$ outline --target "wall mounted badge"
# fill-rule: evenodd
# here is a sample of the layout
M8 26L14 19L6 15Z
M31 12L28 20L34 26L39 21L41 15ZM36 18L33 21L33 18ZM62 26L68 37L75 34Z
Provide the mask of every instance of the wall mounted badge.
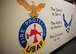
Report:
M66 21L65 16L63 13L63 18L65 29L66 27L66 32L69 33L70 29L72 23L73 15L71 15L71 18L69 22Z
M25 1L27 0L17 0L18 3L23 6L26 10L30 12L30 14L29 12L30 18L26 20L25 21L20 28L18 38L19 36L19 41L21 45L24 49L22 50L24 54L33 54L40 50L41 49L42 49L46 41L45 42L46 37L46 34L47 32L45 23L40 19L38 17L39 14L38 13L45 7L45 3L40 3L37 7L34 2L35 1L32 1L32 5L29 4Z

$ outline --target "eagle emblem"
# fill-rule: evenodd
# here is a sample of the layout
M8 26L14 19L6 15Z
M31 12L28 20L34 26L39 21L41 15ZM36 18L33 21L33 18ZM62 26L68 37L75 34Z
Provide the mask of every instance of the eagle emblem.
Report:
M38 17L39 14L37 13L41 11L41 8L42 10L45 6L45 3L40 3L37 7L34 2L35 1L32 1L32 5L29 4L25 1L27 0L17 0L18 3L23 6L26 10L30 12L29 14L31 18L32 17L33 18Z
M65 15L63 13L63 18L64 24L66 28L67 33L69 33L71 24L72 24L72 21L73 15L71 15L71 20L70 18L69 24L65 19Z

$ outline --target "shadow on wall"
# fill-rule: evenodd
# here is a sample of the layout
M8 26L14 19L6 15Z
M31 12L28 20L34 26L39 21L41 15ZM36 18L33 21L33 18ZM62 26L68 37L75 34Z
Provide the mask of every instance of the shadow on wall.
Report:
M76 54L76 47L75 46L76 46L76 37L75 37L68 42L61 46L62 46L50 53L50 54ZM68 49L69 49L69 50ZM68 51L67 51L68 50Z
M76 5L76 0L64 0L66 1Z

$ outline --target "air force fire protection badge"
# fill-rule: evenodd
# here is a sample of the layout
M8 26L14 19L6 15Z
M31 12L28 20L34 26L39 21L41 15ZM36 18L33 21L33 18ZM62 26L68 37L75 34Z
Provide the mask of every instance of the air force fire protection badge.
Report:
M29 4L25 1L27 0L17 0L17 2L21 5L28 11L30 11L29 16L30 14L30 18L26 20L25 21L20 28L18 38L19 36L19 41L21 45L24 49L22 50L24 54L33 54L43 48L44 45L46 41L45 42L46 36L46 32L47 34L46 30L46 26L44 22L40 19L38 17L39 14L37 13L41 11L41 8L42 10L45 6L45 3L41 3L37 6L36 7L34 1L32 1L32 5Z

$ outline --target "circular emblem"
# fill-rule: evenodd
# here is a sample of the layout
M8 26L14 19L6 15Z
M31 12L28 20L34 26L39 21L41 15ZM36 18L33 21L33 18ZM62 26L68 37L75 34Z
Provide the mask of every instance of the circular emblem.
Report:
M38 18L31 18L26 20L22 25L19 31L19 41L21 45L23 48L26 48L26 52L30 52L31 51L32 52L38 51L40 47L41 48L43 46L43 43L45 41L46 38L46 26L45 25L45 23L41 19ZM31 46L32 44L33 46ZM34 50L35 47L35 50ZM34 46L36 46L34 47ZM39 45L39 46L38 45ZM40 46L41 45L41 46ZM30 49L30 50L29 49ZM33 49L33 50L32 50Z

